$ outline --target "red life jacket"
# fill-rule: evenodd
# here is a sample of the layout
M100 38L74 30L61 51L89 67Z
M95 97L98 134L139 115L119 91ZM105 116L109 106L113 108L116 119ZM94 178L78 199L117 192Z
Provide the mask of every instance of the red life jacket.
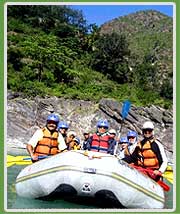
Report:
M43 133L43 139L38 142L34 150L34 153L38 155L53 155L58 153L58 140L57 142L58 137L58 133L59 132L55 131L52 133L46 128L44 128L42 129Z
M109 145L108 141L109 141L110 138L109 135L105 134L101 135L93 134L92 137L92 141L90 150L93 151L105 153L107 153Z

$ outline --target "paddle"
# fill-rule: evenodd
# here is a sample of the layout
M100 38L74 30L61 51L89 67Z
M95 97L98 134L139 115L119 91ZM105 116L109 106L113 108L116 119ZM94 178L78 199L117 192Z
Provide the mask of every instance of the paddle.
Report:
M125 119L128 115L131 105L131 102L129 100L125 100L127 101L124 101L122 105L122 109L120 113L122 116L122 118L119 130L118 133L119 131L117 139L118 142L120 138L123 125L123 123ZM118 144L116 144L116 146L114 150L114 153L115 155L118 147Z
M165 172L162 174L162 178L163 177L169 181L169 182L173 184L173 170L172 166L168 165Z
M32 158L29 156L15 156L7 155L7 167L9 167L15 164L18 165L25 165L32 164ZM38 156L38 160L40 160L49 157L47 156Z
M127 117L131 106L131 102L127 100L123 102L122 111L121 113L122 115L123 120Z
M119 135L118 137L120 140L121 130L122 132L123 123L126 118L127 117L131 106L131 102L128 100L127 100L123 102L121 113L122 117L121 123L119 131Z

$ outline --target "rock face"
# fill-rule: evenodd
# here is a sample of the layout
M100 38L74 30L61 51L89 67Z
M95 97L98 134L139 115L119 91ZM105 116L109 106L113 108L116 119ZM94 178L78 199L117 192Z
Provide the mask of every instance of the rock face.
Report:
M121 112L123 104L113 100L106 99L102 99L99 104L88 101L72 100L67 100L55 97L45 98L36 97L33 101L9 92L7 100L7 145L8 151L15 147L25 148L26 144L38 127L42 127L45 125L48 114L53 112L59 114L61 120L68 122L70 126L69 130L73 130L77 132L82 141L83 139L83 132L88 131L92 132L96 131L96 124L99 118L103 118L108 120L111 128L119 130L121 125L122 124L121 136L126 135L127 131L131 129L137 131L139 135L139 139L141 139L141 128L143 123L148 120L153 121L155 126L155 136L161 141L165 148L170 163L173 162L173 144L176 144L173 141L173 112L155 106L145 107L136 107L132 104L128 116L122 123L122 117Z

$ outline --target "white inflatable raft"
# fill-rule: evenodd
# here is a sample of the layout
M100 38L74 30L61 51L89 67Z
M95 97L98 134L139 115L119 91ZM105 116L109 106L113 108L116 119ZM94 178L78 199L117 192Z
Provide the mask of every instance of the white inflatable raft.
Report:
M46 158L24 168L17 177L16 182L16 191L19 196L29 198L51 198L55 196L56 200L58 196L78 197L94 198L96 200L103 200L107 199L107 201L113 204L112 207L127 208L145 208L149 209L164 208L164 192L161 186L147 176L139 172L124 162L111 155L96 152L74 151L69 151Z

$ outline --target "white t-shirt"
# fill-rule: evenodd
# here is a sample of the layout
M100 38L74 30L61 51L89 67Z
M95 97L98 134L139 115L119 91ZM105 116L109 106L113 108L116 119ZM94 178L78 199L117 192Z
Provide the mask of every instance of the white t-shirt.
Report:
M42 129L38 129L34 134L30 140L29 140L28 144L32 146L34 148L35 148L38 142L39 141L43 139L43 133ZM62 135L62 134L59 133L58 136L58 140L57 138L58 144L58 149L61 151L67 148L66 144Z

